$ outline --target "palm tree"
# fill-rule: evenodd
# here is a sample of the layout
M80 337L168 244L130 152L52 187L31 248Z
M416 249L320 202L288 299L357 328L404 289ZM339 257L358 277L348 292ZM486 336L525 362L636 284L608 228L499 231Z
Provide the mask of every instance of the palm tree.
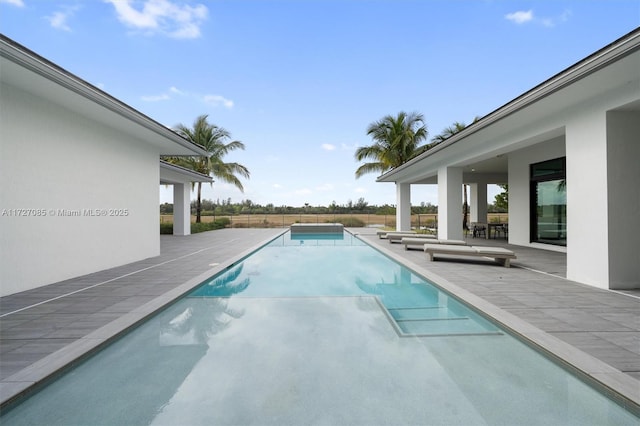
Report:
M439 134L435 136L431 139L432 144L438 144L444 141L448 138L461 131L466 128L466 124L462 122L455 121L452 125L447 127ZM477 117L473 122L477 121Z
M433 137L430 144L427 146L430 148L438 144L443 142L450 137L458 133L463 130L467 127L465 123L456 121L452 125L447 127L439 134ZM468 212L469 210L467 192L467 185L463 183L463 229L466 230L468 229ZM478 121L481 118L477 116L474 119L472 124Z
M424 151L420 144L427 139L428 131L422 114L401 112L394 116L388 115L370 124L367 129L367 133L374 141L373 145L356 148L355 157L358 162L370 159L375 161L361 165L355 172L356 179L367 173L375 172L382 173L399 166Z
M237 187L240 191L244 192L243 186L236 174L248 179L250 175L249 169L238 163L226 163L222 160L228 153L237 149L245 150L245 145L239 141L224 142L231 138L230 133L224 128L211 124L207 121L208 115L201 115L194 121L192 129L180 123L173 130L190 141L203 146L208 153L208 156L180 157L168 157L167 161L183 166L204 174L212 176L224 182L230 183ZM201 182L197 182L196 224L201 222Z

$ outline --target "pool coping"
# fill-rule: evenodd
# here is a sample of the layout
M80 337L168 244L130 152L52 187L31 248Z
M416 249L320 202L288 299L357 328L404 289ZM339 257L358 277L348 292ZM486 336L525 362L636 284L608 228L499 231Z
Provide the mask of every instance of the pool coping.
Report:
M417 273L433 283L438 287L471 306L475 310L487 316L525 343L581 378L636 415L640 417L640 397L639 386L640 382L598 359L561 340L496 306L412 261L395 253L390 250L359 237L359 232L346 230L364 243ZM289 230L285 229L266 239L187 281L66 346L6 378L0 384L0 409L4 409L45 385L62 373L73 367L144 321L158 311L167 307L207 279L230 268L254 252L285 233ZM404 336L409 338L418 336Z
M8 377L0 382L0 410L7 408L12 404L34 392L77 364L83 361L102 348L141 324L147 319L161 310L166 308L206 280L232 267L245 258L288 231L286 228L274 237L269 238L247 249L226 261L190 279L167 292L138 307L90 333Z
M357 232L352 234L368 245L425 278L441 289L469 305L474 309L490 318L533 349L541 352L555 362L595 387L600 391L630 411L636 416L640 416L640 382L602 361L559 339L453 283L441 276L382 246L374 245L362 237L361 239Z

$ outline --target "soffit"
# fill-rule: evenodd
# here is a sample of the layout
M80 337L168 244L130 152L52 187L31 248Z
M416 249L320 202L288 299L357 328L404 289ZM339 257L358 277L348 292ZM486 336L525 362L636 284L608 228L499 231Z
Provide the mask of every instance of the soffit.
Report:
M179 166L160 160L160 184L182 184L194 182L200 182L211 183L214 181L210 176Z

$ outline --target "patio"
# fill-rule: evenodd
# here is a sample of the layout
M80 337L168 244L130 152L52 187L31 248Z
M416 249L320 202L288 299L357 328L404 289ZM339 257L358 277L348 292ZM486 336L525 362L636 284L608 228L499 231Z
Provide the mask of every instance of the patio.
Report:
M161 256L10 296L0 298L0 399L4 404L32 383L62 367L71 357L93 349L185 291L216 271L221 270L245 256L263 242L278 235L284 229L225 229L186 237L161 236ZM555 354L562 359L575 358L594 366L594 360L607 364L607 368L600 369L601 378L618 383L615 387L637 404L640 396L640 298L637 291L623 293L598 289L568 281L564 278L566 263L565 254L509 245L519 255L510 268L505 268L484 259L464 259L428 261L424 253L417 250L406 251L402 245L378 239L373 228L351 229L374 246L441 285L456 287L462 296L473 298L484 309L494 309L500 318L509 318L515 328L536 328L537 332L530 332L533 340L553 343L557 340L568 346L558 345L559 349L576 348ZM473 244L506 245L505 240L480 240L467 237Z

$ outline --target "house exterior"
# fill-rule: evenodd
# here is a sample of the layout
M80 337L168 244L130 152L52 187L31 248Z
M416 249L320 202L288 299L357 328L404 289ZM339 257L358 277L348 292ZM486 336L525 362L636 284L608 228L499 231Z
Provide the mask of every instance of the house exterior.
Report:
M160 166L160 155L206 155L204 149L183 138L164 126L13 41L0 34L0 296L6 295L159 255L160 251L158 183L171 183L178 194L176 210L188 215L189 192L192 181L212 181L209 177L176 168ZM175 230L177 234L189 234L189 227L183 216Z
M508 240L510 244L567 252L567 279L606 289L640 289L640 129L640 29L636 29L494 111L434 148L379 177L377 182L395 182L397 197L397 230L410 229L410 185L438 184L438 232L441 239L462 239L462 184L470 185L471 222L487 223L487 184L508 184L509 200L509 227Z

